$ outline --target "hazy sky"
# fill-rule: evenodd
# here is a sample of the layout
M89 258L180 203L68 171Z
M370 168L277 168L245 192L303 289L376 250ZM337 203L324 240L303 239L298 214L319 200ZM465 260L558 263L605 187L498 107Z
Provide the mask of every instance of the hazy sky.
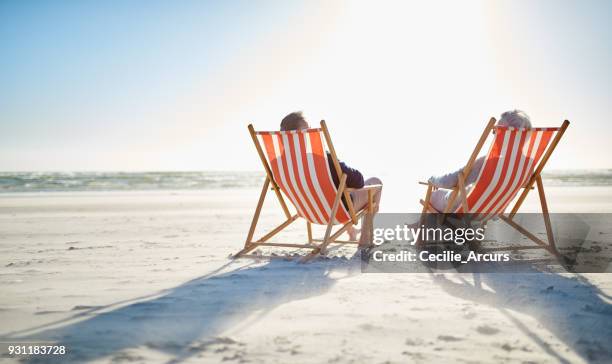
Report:
M573 123L550 163L551 168L611 168L612 36L612 1L549 1L303 1L0 1L0 170L257 170L261 168L245 126L252 121L258 129L275 129L286 112L301 109L314 125L323 118L327 119L340 158L372 175L404 177L411 181L464 165L487 119L511 108L524 109L536 126L558 126L566 117Z

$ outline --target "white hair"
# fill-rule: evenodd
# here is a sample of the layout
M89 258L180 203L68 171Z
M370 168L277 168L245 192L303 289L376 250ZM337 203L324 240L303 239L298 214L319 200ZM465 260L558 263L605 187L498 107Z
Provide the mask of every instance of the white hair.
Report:
M528 129L532 128L530 119L528 115L524 111L518 110L510 110L512 111L507 111L501 114L501 117L498 122L497 126L504 126L518 128L524 128Z

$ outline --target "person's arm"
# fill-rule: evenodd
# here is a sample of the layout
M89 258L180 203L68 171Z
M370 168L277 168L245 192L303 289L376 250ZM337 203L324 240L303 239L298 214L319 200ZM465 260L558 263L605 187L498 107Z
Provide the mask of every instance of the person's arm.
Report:
M433 176L429 178L428 182L432 183L437 187L442 188L451 189L457 186L459 173L461 173L464 169L464 167L459 169L454 172L450 173L440 176ZM474 183L478 177L480 170L483 166L485 157L483 156L477 159L476 159L469 174L466 179L465 185L468 185Z
M352 168L348 166L343 162L339 162L342 172L347 175L346 187L353 188L360 188L364 187L364 178L361 172L356 169Z
M465 184L466 186L476 182L477 179L479 175L485 160L485 156L481 156L474 161L470 174L467 177Z
M339 161L340 167L342 172L347 175L346 187L353 188L362 188L364 185L364 179L362 174L356 169L352 168L348 166L343 162ZM339 185L339 177L337 176L336 169L333 163L331 155L328 152L327 155L328 164L335 186L338 187Z
M432 184L436 187L441 188L451 189L457 186L459 173L464 169L462 168L454 172L439 176L431 176L427 181Z

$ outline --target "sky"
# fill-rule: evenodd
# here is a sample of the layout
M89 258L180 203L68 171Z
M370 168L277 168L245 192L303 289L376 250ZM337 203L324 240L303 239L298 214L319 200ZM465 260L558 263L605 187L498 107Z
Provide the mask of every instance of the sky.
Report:
M258 170L262 169L246 128L249 123L262 130L276 130L284 114L301 109L313 127L325 118L340 159L368 174L412 181L455 169L465 164L488 119L510 109L523 109L537 126L559 126L565 118L573 122L549 164L552 169L581 168L611 168L612 29L609 25L612 1L537 0L531 1L237 1L5 1L0 1L0 171L153 171L176 170Z

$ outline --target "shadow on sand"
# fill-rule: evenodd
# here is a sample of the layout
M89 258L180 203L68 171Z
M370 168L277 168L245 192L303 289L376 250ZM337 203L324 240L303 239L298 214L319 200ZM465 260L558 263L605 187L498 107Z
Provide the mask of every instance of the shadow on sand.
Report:
M342 275L349 275L359 270L359 264L353 261L329 260L304 265L283 261L272 261L266 264L245 266L225 273L211 274L194 279L154 297L144 298L132 303L123 303L117 308L108 307L102 312L91 312L80 319L57 323L54 327L33 328L34 334L15 334L7 339L53 340L69 348L70 355L56 358L58 362L83 362L103 358L114 360L146 360L139 357L130 357L129 349L143 347L164 353L170 363L177 363L200 354L205 351L230 348L232 359L240 359L240 344L227 337L219 337L227 330L240 330L263 318L270 311L285 303L326 293ZM470 283L468 274L433 274L433 282L450 295L475 303L488 305L498 310L538 347L560 363L570 362L547 338L542 336L521 320L516 313L527 314L586 361L594 363L611 363L612 351L608 346L612 339L612 312L611 297L602 292L584 276L569 274L537 273L504 273L474 274ZM43 362L53 362L48 356ZM35 357L28 362L38 362Z
M330 277L330 272L337 271L339 275L348 274L355 268L354 262L343 260L328 260L305 265L285 261L275 260L262 265L251 265L220 274L200 277L172 289L164 291L161 295L100 312L91 312L82 320L71 323L60 323L54 328L45 328L33 334L11 336L11 340L20 339L54 341L69 348L69 355L57 358L57 362L81 362L110 357L111 360L144 359L127 357L124 350L144 346L167 354L171 363L178 363L217 344L237 344L231 338L217 337L227 329L243 328L262 318L270 311L282 304L323 294L331 288L336 279ZM55 362L48 356L43 359L31 358L27 362Z
M473 273L473 282L464 279L470 275L457 275L459 282L448 279L446 275L438 274L433 276L435 282L450 295L496 308L537 345L544 351L560 363L570 363L563 355L555 350L545 338L538 335L526 324L521 321L514 312L526 314L536 319L538 323L573 350L587 362L600 363L612 363L612 350L609 345L612 341L612 305L605 300L610 298L585 277L578 275L566 275L547 273L537 273L534 268L534 273ZM483 285L490 289L484 289Z

